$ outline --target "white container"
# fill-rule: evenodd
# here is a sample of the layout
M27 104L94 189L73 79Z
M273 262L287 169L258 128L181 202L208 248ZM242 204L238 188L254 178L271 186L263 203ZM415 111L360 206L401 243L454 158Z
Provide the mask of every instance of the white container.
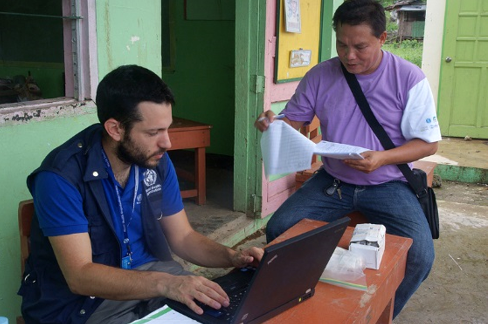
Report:
M385 239L386 229L383 225L375 224L357 224L354 230L349 246L350 251L363 256L366 264L366 268L375 269L375 270L379 269L385 248Z

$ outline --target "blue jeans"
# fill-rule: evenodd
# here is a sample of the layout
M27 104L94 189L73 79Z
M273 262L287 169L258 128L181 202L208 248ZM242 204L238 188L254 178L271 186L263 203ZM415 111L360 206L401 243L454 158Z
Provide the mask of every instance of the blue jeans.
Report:
M323 192L332 185L334 178L321 168L317 173L303 184L301 188L286 200L273 215L267 225L266 234L268 243L304 218L330 222L340 218L354 211L361 211L370 223L383 224L389 234L412 238L413 243L408 253L405 277L396 292L394 307L394 318L398 315L408 300L427 277L433 264L435 255L432 237L426 218L415 195L407 183L400 181L395 181L373 186L363 186L353 185L341 182L341 199L337 191L331 197Z

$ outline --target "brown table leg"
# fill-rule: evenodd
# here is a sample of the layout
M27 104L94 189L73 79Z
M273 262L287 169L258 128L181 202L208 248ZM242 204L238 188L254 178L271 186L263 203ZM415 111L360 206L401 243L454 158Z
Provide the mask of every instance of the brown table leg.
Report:
M393 308L394 301L394 297L392 297L392 298L382 313L380 317L377 322L377 324L391 324L392 322L393 314L394 306Z
M206 176L205 153L205 148L204 147L200 148L195 148L195 187L197 190L196 204L200 205L204 205L206 202Z

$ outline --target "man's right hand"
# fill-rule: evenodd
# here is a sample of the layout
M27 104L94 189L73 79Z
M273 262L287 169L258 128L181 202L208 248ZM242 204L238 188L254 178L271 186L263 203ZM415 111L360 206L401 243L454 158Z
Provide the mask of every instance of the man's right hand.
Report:
M178 301L186 305L196 313L201 315L203 313L203 309L197 305L195 301L198 301L215 309L220 309L222 306L227 307L229 306L229 299L227 295L218 284L203 277L190 275L186 275L182 276L175 276L171 283L165 287L167 291L163 294L171 299Z
M269 126L269 124L273 122L275 119L276 115L273 111L269 110L267 110L267 111L260 114L256 120L254 124L254 125L259 131L263 132L267 130Z

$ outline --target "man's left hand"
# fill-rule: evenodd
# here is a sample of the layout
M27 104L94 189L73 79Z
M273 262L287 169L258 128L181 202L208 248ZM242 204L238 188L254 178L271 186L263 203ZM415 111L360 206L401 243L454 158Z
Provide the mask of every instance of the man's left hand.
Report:
M232 258L232 262L233 266L237 268L241 268L249 266L257 267L265 251L261 248L256 247L252 247L241 251L237 251Z
M365 158L363 159L356 159L358 160L347 159L343 161L345 164L355 169L365 173L370 173L374 171L383 165L383 161L382 154L384 152L378 151L367 151L360 154Z

